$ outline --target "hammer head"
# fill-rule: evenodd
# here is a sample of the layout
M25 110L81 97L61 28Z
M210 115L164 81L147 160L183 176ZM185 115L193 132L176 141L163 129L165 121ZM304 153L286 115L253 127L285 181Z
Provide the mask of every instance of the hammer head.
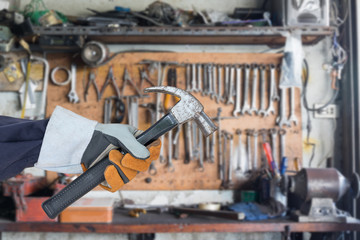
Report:
M197 124L205 136L206 137L210 135L217 130L217 128L208 116L204 113L203 109L203 105L192 95L186 91L178 88L167 86L158 86L154 87L150 87L143 90L146 93L151 92L155 92L164 93L176 96L180 99L175 106L171 109L170 108L170 112L175 118L180 125L186 122L191 120L195 120Z

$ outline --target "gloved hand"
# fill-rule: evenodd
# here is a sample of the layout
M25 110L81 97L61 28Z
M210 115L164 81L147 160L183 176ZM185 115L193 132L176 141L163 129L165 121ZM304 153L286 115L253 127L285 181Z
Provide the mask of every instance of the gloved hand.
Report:
M120 151L116 150L111 150L109 154L109 160L114 164L107 167L104 173L105 178L108 186L101 184L100 186L107 191L114 192L118 190L125 184L133 179L139 171L141 172L146 171L149 167L152 161L158 159L160 153L161 145L161 141L158 139L152 143L146 148L150 151L150 156L145 160L138 159L132 156L128 153L124 156ZM125 176L121 176L117 168L119 168Z
M136 138L142 131L139 130L131 126L122 124L104 124L98 123L95 127L95 129L91 139L83 155L81 160L81 164L87 169L91 167L106 156L113 149L119 148L124 151L136 158L144 160L148 158L150 154L147 148L138 142Z
M83 168L88 169L108 155L111 150L119 148L129 153L127 158L131 156L142 161L149 158L150 154L147 148L138 142L135 137L142 132L128 125L118 124L103 124L87 119L61 107L57 106L49 120L43 140L38 160L35 166L42 169L58 172L76 174L83 173ZM125 166L131 168L131 166L127 165Z

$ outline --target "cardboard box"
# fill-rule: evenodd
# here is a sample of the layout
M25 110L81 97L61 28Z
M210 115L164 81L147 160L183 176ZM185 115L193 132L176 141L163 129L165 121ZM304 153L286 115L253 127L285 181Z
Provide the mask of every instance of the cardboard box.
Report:
M60 214L60 222L65 223L111 223L113 216L113 207L115 199L111 198L81 198L66 209Z

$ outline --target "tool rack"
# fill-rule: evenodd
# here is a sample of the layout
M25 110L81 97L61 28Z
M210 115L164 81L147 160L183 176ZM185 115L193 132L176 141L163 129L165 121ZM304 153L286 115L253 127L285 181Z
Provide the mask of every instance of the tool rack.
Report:
M138 68L144 66L136 64L145 59L160 61L175 61L179 63L200 63L237 64L252 63L280 65L282 54L230 53L125 53L117 56L107 65L99 67L96 82L101 90L110 66L112 64L117 83L120 89L123 83L123 72L126 65L134 82L139 85L140 78ZM198 161L192 161L188 164L184 164L184 152L183 139L180 135L180 155L179 160L173 160L175 167L175 172L170 172L165 165L156 160L155 165L158 171L156 176L150 176L148 172L139 173L137 177L123 187L122 190L183 190L206 189L222 189L221 182L218 176L218 163L216 158L214 163L204 163L205 171L197 171ZM113 89L107 88L101 101L97 102L95 90L91 88L87 97L88 101L84 103L83 91L88 79L84 80L84 68L77 66L77 90L81 102L76 104L70 103L66 97L71 86L60 87L49 83L46 115L50 116L56 105L60 105L90 119L103 122L103 107L105 98L115 94ZM228 119L225 117L232 117L233 105L218 104L208 96L203 96L199 93L192 93L204 106L205 112L211 117L217 117L217 107L222 107L222 129L234 133L234 145L238 141L235 133L235 129L257 129L264 128L269 129L275 127L275 121L278 110L278 102L275 103L276 114L264 118L253 114L253 116L246 115ZM297 117L299 121L298 125L287 129L286 139L287 143L286 153L289 158L289 170L294 170L293 158L302 159L302 139L301 122L300 91L296 91L295 106ZM51 68L58 66L69 66L71 62L71 56L66 54L62 55L56 54L48 57ZM175 66L177 70L177 87L186 89L185 72L185 66ZM139 128L144 130L150 126L150 122L143 119L147 119L147 110L139 108ZM246 178L246 175L237 175L233 173L234 184L228 189L237 189ZM155 102L155 94L151 94L147 99L139 99L139 103ZM153 83L157 86L157 70L150 77ZM127 87L124 95L134 95L133 88ZM164 155L167 156L167 140L164 140ZM145 178L152 177L151 184L146 183ZM242 142L246 142L246 137L243 133ZM259 143L258 156L262 153ZM219 148L215 145L215 156ZM145 82L144 87L151 86ZM127 118L121 123L127 123ZM279 148L280 141L276 144Z

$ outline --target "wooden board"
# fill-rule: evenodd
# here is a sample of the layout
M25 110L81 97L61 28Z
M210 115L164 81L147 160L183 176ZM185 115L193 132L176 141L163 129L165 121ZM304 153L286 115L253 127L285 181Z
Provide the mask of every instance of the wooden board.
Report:
M164 61L176 61L180 63L204 63L237 64L251 63L266 64L272 63L276 65L281 63L282 54L238 53L125 53L117 56L107 65L99 67L97 71L96 82L101 90L111 64L114 68L114 74L118 86L122 87L124 67L126 66L134 82L139 85L139 72L137 63L144 59ZM151 176L151 185L144 182L150 176L147 172L137 174L139 175L122 189L136 190L172 190L195 189L220 189L221 182L218 178L218 169L217 158L213 164L205 162L205 171L201 172L197 170L199 162L193 161L186 165L183 163L184 151L183 136L180 136L180 160L174 160L175 172L169 172L166 165L156 162L157 176ZM62 106L90 119L102 122L103 114L104 98L115 94L114 90L108 86L100 102L96 101L95 91L91 87L87 102L84 101L84 87L87 81L87 74L84 74L84 67L77 67L77 92L80 98L80 103L74 104L68 102L67 95L70 89L70 85L58 87L50 83L48 89L47 117L51 115L56 105ZM262 128L270 129L275 127L276 114L266 117L244 115L236 119L225 119L221 121L222 129L234 134L236 129L244 130L249 128L258 130ZM287 129L286 140L287 144L285 152L289 160L289 169L294 169L293 162L294 157L299 158L301 163L302 152L301 114L300 101L300 92L296 90L296 99L295 104L296 114L299 121L298 125ZM207 96L203 96L199 93L192 94L201 101L207 114L211 117L216 117L218 107L222 107L222 116L232 116L233 105L218 104ZM70 67L71 61L71 55L49 55L50 68L61 65ZM139 128L144 130L150 126L146 110L139 108ZM177 87L185 89L185 67L177 66ZM246 178L245 174L238 175L234 173L233 178L236 183L232 188L237 188ZM154 102L155 94L151 94L149 98L140 100L139 103ZM127 85L124 95L134 95L134 90ZM157 71L150 75L153 84L157 84ZM259 136L258 149L259 164L260 166L261 147L260 142L261 136ZM244 133L241 139L245 148L246 137ZM164 143L165 157L167 152L167 139ZM234 140L235 147L238 141L235 135ZM278 107L276 102L275 107L276 113L278 113ZM279 136L277 146L280 147ZM218 150L216 146L215 157ZM149 84L144 84L146 88Z

